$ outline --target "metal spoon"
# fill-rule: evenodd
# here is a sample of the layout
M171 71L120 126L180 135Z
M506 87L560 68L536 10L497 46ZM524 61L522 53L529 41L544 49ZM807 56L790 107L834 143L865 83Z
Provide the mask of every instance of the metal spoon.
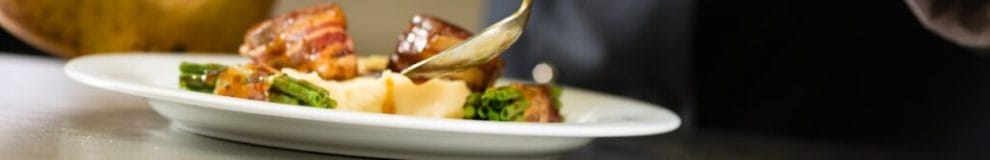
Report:
M455 46L402 70L401 74L412 77L427 78L432 78L459 71L485 63L495 58L516 42L523 32L529 18L532 0L523 0L520 8L513 14L486 28L479 33Z

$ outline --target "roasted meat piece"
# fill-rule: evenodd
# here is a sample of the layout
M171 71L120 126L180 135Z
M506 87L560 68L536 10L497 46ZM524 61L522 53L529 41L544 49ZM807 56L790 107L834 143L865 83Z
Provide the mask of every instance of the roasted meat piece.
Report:
M343 80L352 78L358 75L357 64L357 57L353 52L353 43L346 32L346 20L342 9L333 2L304 9L297 10L261 23L252 28L245 37L245 41L240 48L240 53L244 56L249 57L257 63L274 69L291 68L304 72L315 72L324 79L333 80Z
M412 20L408 28L401 36L395 53L389 59L389 69L394 72L398 72L414 64L437 54L471 37L472 33L452 24L435 17L424 15L417 15ZM493 85L501 74L504 66L503 60L499 57L485 64L463 71L446 76L444 78L464 80L473 91L481 91Z

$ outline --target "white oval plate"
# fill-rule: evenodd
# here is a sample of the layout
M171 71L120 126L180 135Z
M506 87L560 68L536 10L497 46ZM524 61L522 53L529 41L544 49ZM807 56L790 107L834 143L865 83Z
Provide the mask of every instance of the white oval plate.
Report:
M674 130L680 125L680 119L672 112L659 106L634 100L573 88L564 88L561 98L563 106L560 111L566 118L566 123L548 124L512 122L495 122L453 119L439 119L372 113L354 112L312 108L233 98L182 90L177 87L178 65L183 61L203 63L241 64L248 61L244 58L230 55L193 55L177 53L131 53L87 56L72 60L65 67L66 74L72 79L88 85L147 98L153 109L174 122L180 127L191 132L213 137L264 145L320 152L388 158L417 159L541 159L554 158L565 152L581 147L597 137L617 137L650 135L664 133Z

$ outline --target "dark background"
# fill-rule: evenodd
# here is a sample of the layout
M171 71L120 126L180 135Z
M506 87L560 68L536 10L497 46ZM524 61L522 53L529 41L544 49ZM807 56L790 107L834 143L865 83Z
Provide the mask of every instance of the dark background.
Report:
M981 151L987 148L989 111L988 60L953 44L924 29L917 21L903 1L789 1L785 0L765 1L700 0L698 5L694 46L698 123L700 127L750 130L853 143L878 143L915 149L955 151Z
M879 144L918 150L965 151L980 152L990 143L990 117L990 93L990 63L977 53L957 46L924 29L910 12L903 1L894 0L882 1L799 1L777 0L751 1L727 0L695 0L691 53L691 91L685 92L691 101L670 105L678 111L693 110L691 114L692 128L712 128L751 131L839 142ZM4 32L0 34L0 51L33 54L41 54L38 50L31 48ZM632 95L655 103L668 104L664 100ZM606 92L617 93L603 87Z

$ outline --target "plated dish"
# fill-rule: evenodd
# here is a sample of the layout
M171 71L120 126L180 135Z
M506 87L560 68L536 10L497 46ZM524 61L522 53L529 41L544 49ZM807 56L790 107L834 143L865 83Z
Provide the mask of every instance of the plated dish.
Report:
M680 120L676 114L659 106L635 100L564 86L560 99L564 105L559 111L566 119L561 123L521 123L421 117L304 107L229 97L190 91L179 88L176 76L181 73L175 67L184 61L201 60L227 64L241 64L249 61L241 57L218 55L187 55L179 53L125 53L121 54L86 56L71 60L65 67L66 76L83 84L146 98L153 109L170 120L179 128L203 135L257 144L319 152L387 158L422 159L537 158L550 158L585 145L594 138L609 137L643 136L664 133L674 130L680 125Z
M89 85L148 98L150 105L159 113L173 121L175 126L198 134L258 144L312 151L387 158L426 159L552 158L562 153L582 146L599 137L641 136L668 132L680 126L680 119L670 111L656 105L569 87L499 79L504 62L499 58L475 67L441 77L408 77L392 72L429 57L469 37L470 33L434 17L416 16L400 39L395 53L387 57L360 57L355 54L347 33L342 10L333 3L300 10L263 22L247 33L240 56L214 55L189 55L178 53L131 53L87 56L72 60L65 67L66 74L72 79Z

